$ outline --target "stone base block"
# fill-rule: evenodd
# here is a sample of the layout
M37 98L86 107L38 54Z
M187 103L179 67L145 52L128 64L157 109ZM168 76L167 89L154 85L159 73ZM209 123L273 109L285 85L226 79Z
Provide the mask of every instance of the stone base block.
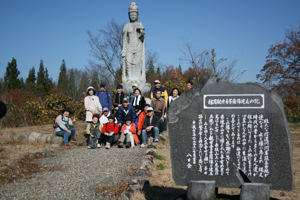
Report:
M240 197L240 200L269 200L270 198L270 189L269 185L264 184L260 183L244 183L242 186Z
M138 87L141 91L143 96L148 94L149 93L151 89L151 85L150 83L134 82L127 82L125 83L121 83L122 86L123 84L123 92L129 95L130 95L132 91L133 93L132 89L132 85L136 83L137 85L138 83Z
M204 181L190 181L188 185L187 198L189 200L215 200L216 195L215 193L216 189L215 191L216 184L215 181L208 181L202 180Z

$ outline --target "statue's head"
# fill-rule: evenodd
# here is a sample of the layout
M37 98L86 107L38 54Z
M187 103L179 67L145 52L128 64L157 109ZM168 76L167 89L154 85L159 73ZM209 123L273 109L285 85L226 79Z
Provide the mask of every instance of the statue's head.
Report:
M132 2L129 7L128 15L129 15L130 22L134 22L137 21L139 16L138 11L138 7L136 3L134 2Z

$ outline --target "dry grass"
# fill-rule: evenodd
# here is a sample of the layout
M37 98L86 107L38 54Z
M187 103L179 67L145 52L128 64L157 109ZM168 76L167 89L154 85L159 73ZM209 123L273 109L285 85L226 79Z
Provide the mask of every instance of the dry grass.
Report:
M149 177L150 183L150 187L142 193L133 193L133 199L139 200L144 199L162 200L169 199L173 199L178 196L186 193L187 187L181 186L176 186L176 185L172 178L172 172L170 154L170 148L168 142L164 142L164 144L159 144L157 151L158 158L154 158L154 164L150 170L153 175ZM289 191L271 190L270 195L271 198L286 200L295 200L300 199L300 135L300 126L298 125L291 126L291 131L293 142L293 165L295 184L295 191ZM218 193L221 194L227 198L236 199L240 193L240 189L219 188ZM160 163L165 165L167 167L163 170L159 170L155 167ZM157 159L162 157L165 159Z
M54 130L51 123L47 125L32 126L24 127L10 128L6 128L0 129L0 166L2 166L6 163L10 161L16 161L24 157L29 154L44 150L49 144L44 143L32 142L29 143L27 140L22 140L14 138L8 138L4 136L2 136L3 133L8 132L18 135L25 134L23 133L29 134L33 132L36 132L44 134L54 134ZM76 134L77 134L85 130L87 125L85 122L79 122L81 121L77 122L75 127L76 129ZM77 138L80 140L85 140L84 136L82 135L81 135Z

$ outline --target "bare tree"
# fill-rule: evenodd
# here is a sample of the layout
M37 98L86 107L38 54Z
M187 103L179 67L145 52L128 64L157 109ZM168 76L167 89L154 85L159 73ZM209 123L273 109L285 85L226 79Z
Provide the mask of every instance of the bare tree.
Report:
M104 29L99 29L97 36L92 35L90 31L87 32L90 38L89 42L91 49L91 53L93 57L94 57L96 61L90 61L90 68L97 68L100 76L107 77L109 73L114 79L118 78L117 75L117 71L122 65L122 60L121 51L123 44L122 35L122 31L125 24L117 24L113 18L110 22L108 22Z
M181 64L185 65L189 65L193 70L195 79L198 80L202 78L218 77L234 82L238 81L242 77L246 70L240 73L236 68L237 57L230 61L224 58L216 59L216 54L214 49L208 50L201 50L198 48L193 46L192 42L183 39L184 47L181 51L183 56L179 59Z

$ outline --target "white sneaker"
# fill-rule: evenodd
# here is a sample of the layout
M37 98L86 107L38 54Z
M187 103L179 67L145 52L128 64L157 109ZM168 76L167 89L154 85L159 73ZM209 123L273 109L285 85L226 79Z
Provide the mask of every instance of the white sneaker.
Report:
M140 147L143 148L145 147L145 144L141 144Z
M88 145L87 149L91 149L90 145L89 147Z
M97 148L101 148L101 146L98 142L97 147Z
M157 143L160 141L157 139L155 139L154 142Z
M105 147L106 149L110 149L110 143L107 142Z

